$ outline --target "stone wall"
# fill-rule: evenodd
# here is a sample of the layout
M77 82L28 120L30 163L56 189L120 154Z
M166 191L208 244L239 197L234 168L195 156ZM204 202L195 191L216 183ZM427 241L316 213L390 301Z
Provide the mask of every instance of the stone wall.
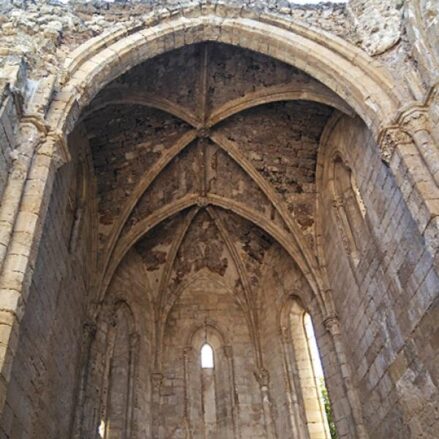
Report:
M166 438L216 428L223 437L287 438L292 434L306 435L308 417L294 366L294 343L285 336L284 309L294 299L313 317L339 438L432 437L437 430L437 340L439 192L437 65L435 34L437 15L429 1L369 2L352 0L349 5L300 6L283 2L118 2L4 1L0 7L0 104L0 269L0 436L8 439L35 438L114 436ZM213 346L218 367L209 374L200 370L198 350L205 337ZM203 385L214 385L215 397L207 412L220 414L217 425L202 411Z
M0 424L3 437L56 437L65 435L71 430L79 375L81 367L80 360L81 342L83 334L82 326L86 320L90 298L93 257L90 247L93 237L92 221L93 200L90 196L91 188L86 192L84 205L76 203L76 193L80 184L77 180L79 175L78 168L83 166L88 146L83 131L79 130L70 138L75 147L72 161L60 169L54 183L54 191L49 204L48 220L45 225L42 236L42 244L39 249L27 303L32 311L25 313L18 341L18 348L5 408ZM88 180L90 176L86 167L86 174L82 176ZM73 236L74 228L78 228L78 236Z
M66 1L38 0L32 1L4 1L0 7L0 22L3 32L1 43L1 53L4 62L10 64L24 56L32 69L40 73L57 73L68 53L92 37L99 35L113 26L122 24L133 25L140 23L150 14L176 10L184 6L189 7L197 4L190 1L185 2L140 0L109 3L105 0L72 0ZM302 21L346 38L351 38L352 32L351 26L345 14L345 4L308 5L304 6L282 1L267 2L259 0L255 2L229 2L231 6L240 7L249 5L258 12L265 11L290 17L295 20Z
M7 177L11 164L14 159L14 151L16 147L16 139L18 120L22 112L23 102L18 93L19 90L24 88L25 74L25 70L23 65L15 65L1 70L0 77L0 137L0 197L2 197L7 181Z
M430 253L426 248L406 205L401 192L406 190L405 185L398 187L394 178L377 154L374 140L360 121L341 118L329 136L326 145L328 159L325 163L325 179L321 181L322 199L322 241L335 303L344 333L361 342L353 344L345 341L351 365L362 403L365 423L368 427L370 437L415 437L422 434L428 436L434 433L431 429L435 422L430 416L437 394L437 370L432 369L434 336L424 333L426 342L423 346L417 342L420 332L427 329L429 317L437 312L437 287L439 279ZM364 237L364 246L356 266L341 244L341 226L335 214L330 179L331 151L338 151L351 168L365 206L365 220L367 231Z
M254 373L256 369L255 356L244 314L232 294L218 283L208 271L206 275L201 277L189 285L176 302L168 318L164 342L163 365L163 382L160 391L161 404L158 410L160 422L160 432L158 437L168 437L172 435L186 435L189 428L196 435L202 434L203 424L200 414L200 404L202 397L201 372L197 367L200 363L200 346L197 342L193 347L191 340L196 330L200 331L200 337L211 343L210 327L215 328L223 337L223 344L215 353L215 369L221 375L227 367L230 381L217 378L215 385L216 398L215 402L218 419L228 418L229 425L223 425L217 433L226 432L231 436L234 430L239 431L242 437L250 437L261 438L266 437L260 391ZM229 364L220 361L221 350L229 348ZM225 414L226 410L231 410L236 405L234 416L240 416L235 419ZM185 367L186 356L191 356L195 359Z

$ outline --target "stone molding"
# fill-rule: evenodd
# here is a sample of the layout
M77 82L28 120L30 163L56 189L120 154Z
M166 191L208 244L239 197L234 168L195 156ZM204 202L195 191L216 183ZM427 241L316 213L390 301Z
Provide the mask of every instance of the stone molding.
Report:
M389 76L362 52L337 37L325 38L315 31L282 18L263 14L249 19L248 13L245 18L223 18L207 7L211 15L204 14L197 8L186 12L177 11L171 15L165 14L165 17L157 17L151 22L160 23L154 36L152 32L155 27L146 28L140 31L129 34L128 28L125 34L118 28L112 38L107 34L77 49L66 64L73 71L66 77L70 78L65 84L65 93L61 92L59 98L66 97L65 103L69 108L74 104L84 107L84 97L96 94L91 89L84 94L89 87L81 78L87 78L86 82L93 80L93 89L101 88L109 81L99 72L105 66L105 71L114 70L109 64L119 65L116 74L120 74L125 68L122 63L128 62L130 67L135 63L140 63L145 56L145 51L154 39L163 38L170 32L175 35L173 45L166 47L166 51L181 45L204 40L213 39L236 44L234 38L241 38L249 47L257 41L244 35L248 31L257 35L262 28L269 27L262 32L278 29L279 36L283 31L291 32L298 40L297 48L312 41L317 45L314 50L321 51L320 55L323 61L325 50L333 51L341 56L340 63L349 63L355 58L356 68L365 72L362 78L368 78L377 85L366 86L371 90L382 89L381 99L376 99L375 114L378 107L388 106L381 114L386 118L394 113L401 99L395 93L395 89ZM367 102L374 99L371 94L367 101L359 97L355 98L357 102L354 106L368 121L375 130L378 126L378 120L372 123L373 117ZM304 62L297 56L298 67L322 80L310 61ZM67 128L72 125L68 120L62 121L72 111L66 108L66 112L57 116L53 115L51 119L55 125L62 127L67 123ZM352 101L352 97L340 90L344 98ZM132 53L137 53L136 61L131 61ZM74 100L71 99L78 92L83 95ZM229 31L233 28L239 30L232 36ZM96 51L106 45L99 55L95 55ZM184 27L184 34L191 35L190 39L181 34ZM276 57L277 53L267 53ZM273 39L278 38L274 32ZM69 87L72 91L67 95ZM230 11L228 17L233 16ZM340 69L345 72L341 64ZM123 35L127 36L119 39Z
M379 144L383 161L389 165L398 146L402 148L406 145L414 144L417 149L437 186L439 186L439 151L437 143L432 134L433 129L429 114L429 110L437 98L439 91L439 83L432 86L427 95L423 104L417 103L413 103L402 110L398 115L395 123L382 129L378 137L378 144Z

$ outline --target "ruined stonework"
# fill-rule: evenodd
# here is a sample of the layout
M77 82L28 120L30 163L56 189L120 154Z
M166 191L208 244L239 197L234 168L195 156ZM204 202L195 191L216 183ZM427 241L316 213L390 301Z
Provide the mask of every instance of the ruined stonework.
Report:
M0 439L358 439L427 439L439 437L439 5L433 0L351 0L346 3L297 4L286 0L125 0L2 0L0 10ZM322 387L327 388L329 415L322 400Z

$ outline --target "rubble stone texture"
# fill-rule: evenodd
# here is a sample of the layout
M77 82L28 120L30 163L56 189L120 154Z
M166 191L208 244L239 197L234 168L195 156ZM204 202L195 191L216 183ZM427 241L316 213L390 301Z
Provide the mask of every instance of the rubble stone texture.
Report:
M286 0L114 0L2 0L0 10L0 439L202 439L330 439L315 360L305 319L312 319L338 439L435 438L439 435L439 4L433 0L351 0L346 3L295 4ZM207 343L213 354L214 367L202 367L201 350Z

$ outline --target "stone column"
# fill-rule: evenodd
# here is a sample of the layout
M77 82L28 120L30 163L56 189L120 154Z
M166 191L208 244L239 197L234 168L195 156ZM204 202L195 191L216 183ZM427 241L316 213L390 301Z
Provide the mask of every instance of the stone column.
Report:
M151 406L152 412L152 417L151 434L153 439L159 439L159 428L160 424L159 420L160 402L160 391L163 380L163 375L159 372L154 372L151 376L152 392L152 396L151 398L152 402Z
M287 399L290 416L290 421L293 437L302 438L306 438L308 434L305 423L303 421L305 418L304 408L299 402L301 391L298 384L300 379L297 373L297 369L295 366L295 357L293 344L291 334L291 329L287 326L282 326L280 333L284 368L285 380L287 391Z
M188 392L188 386L190 385L189 378L189 368L191 367L191 363L190 359L193 354L193 348L190 346L186 346L183 351L184 361L184 368L183 372L184 376L184 409L183 416L186 427L188 431L188 438L192 437L192 428L189 404L190 404Z
M5 259L9 246L18 212L20 207L22 194L25 183L28 176L30 166L34 152L38 146L44 139L47 134L47 132L44 126L29 121L27 122L21 122L17 142L19 146L15 151L16 155L13 161L3 196L1 200L0 213L0 274L2 271L3 263Z
M229 381L229 386L231 399L232 409L232 420L234 436L235 439L239 439L240 437L239 421L240 417L239 412L239 402L238 395L236 387L235 372L234 368L233 351L232 346L226 345L224 348L224 354L227 361Z
M83 324L83 333L81 363L80 361L81 367L80 386L76 398L76 402L74 405L73 422L73 426L71 435L73 439L82 439L87 433L84 428L85 420L85 412L87 408L85 407L89 382L90 374L91 352L97 329L96 324L90 321Z
M429 124L425 115L417 117L417 112L402 117L400 124L386 129L381 136L380 141L381 153L384 161L387 162L392 172L421 235L425 237L426 245L434 260L435 268L439 271L439 259L438 255L439 243L439 206L437 202L439 198L439 151L435 145L429 129Z
M13 359L18 343L19 323L23 315L35 264L40 240L55 175L57 168L64 162L63 155L59 153L60 149L65 149L63 139L50 133L42 143L38 143L38 134L33 128L29 128L30 139L29 152L37 144L36 150L33 156L28 174L24 177L25 162L21 168L23 173L16 183L11 182L18 192L14 198L4 198L5 202L2 208L3 212L16 213L15 222L11 216L11 225L7 226L5 236L11 238L6 241L6 252L0 277L0 399L0 413L3 409ZM25 179L25 184L20 183L20 178ZM7 189L8 193L12 193L12 189Z
M269 392L269 372L263 368L259 368L255 373L255 375L260 387L262 404L264 419L265 427L268 439L274 439L277 437L274 423L273 408Z
M350 369L344 351L344 347L341 338L341 332L338 318L335 316L329 316L324 321L324 325L326 329L331 335L338 363L344 386L347 399L351 409L352 418L357 436L358 439L367 439L368 435L365 429L363 422L359 399L353 385Z
M429 170L437 186L439 186L439 150L432 136L432 129L428 114L426 110L427 109L416 108L404 114L401 120L401 125L410 135L414 141L422 157L425 164Z
M133 333L130 337L129 369L129 381L128 398L127 417L126 434L126 438L133 439L137 438L137 422L136 418L134 414L134 410L136 405L136 391L137 367L139 354L139 350L140 340L139 334Z

